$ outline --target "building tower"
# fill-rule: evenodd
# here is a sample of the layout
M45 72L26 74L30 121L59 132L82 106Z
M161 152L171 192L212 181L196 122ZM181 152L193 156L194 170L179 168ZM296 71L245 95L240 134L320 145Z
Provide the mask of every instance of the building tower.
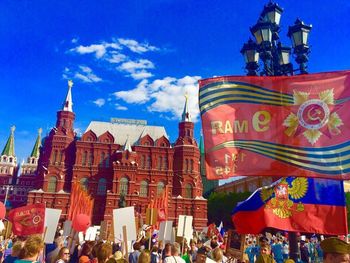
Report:
M15 190L16 200L13 200L13 207L24 206L27 202L28 192L36 188L38 183L37 172L38 162L40 153L41 143L41 136L42 130L41 127L38 131L38 135L31 153L26 162L23 161L21 165L19 175L16 179L16 188Z
M75 159L75 148L74 143L75 135L73 125L74 125L75 115L72 108L72 95L71 91L73 83L70 79L68 82L68 91L61 110L57 112L57 118L55 127L52 128L49 134L44 141L44 150L41 152L38 167L39 186L44 192L55 193L62 191L70 192L72 173L72 169Z
M200 154L198 146L194 136L194 124L191 120L191 117L188 106L188 97L186 94L185 99L185 103L181 121L179 124L179 135L174 146L174 168L173 191L173 195L177 197L175 208L177 210L177 214L189 215L193 215L194 219L193 224L195 226L200 223L196 222L196 218L203 218L202 212L205 218L207 213L206 200L202 197L203 191L202 186L202 182L200 174ZM196 199L193 202L192 199Z
M14 136L15 126L12 126L10 135L2 152L0 158L0 185L9 185L14 183L16 181L12 180L16 177L17 171L17 159L15 153Z

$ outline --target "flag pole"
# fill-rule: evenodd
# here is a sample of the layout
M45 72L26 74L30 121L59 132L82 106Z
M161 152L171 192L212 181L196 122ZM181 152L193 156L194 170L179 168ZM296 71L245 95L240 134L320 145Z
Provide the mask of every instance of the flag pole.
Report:
M298 261L300 257L300 253L298 245L297 233L295 232L288 232L289 250L289 258L294 260L296 262Z

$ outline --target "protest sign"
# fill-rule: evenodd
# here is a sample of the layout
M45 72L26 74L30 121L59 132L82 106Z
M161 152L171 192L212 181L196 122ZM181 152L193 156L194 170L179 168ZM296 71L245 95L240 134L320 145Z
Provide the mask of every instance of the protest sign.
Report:
M58 209L45 208L45 217L44 226L46 229L44 238L44 242L47 244L52 244L54 241L55 235L60 217L62 210Z

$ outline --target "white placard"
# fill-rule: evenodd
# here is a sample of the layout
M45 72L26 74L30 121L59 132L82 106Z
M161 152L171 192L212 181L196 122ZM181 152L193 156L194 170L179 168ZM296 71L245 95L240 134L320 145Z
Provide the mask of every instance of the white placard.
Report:
M70 236L72 228L72 221L66 220L63 225L63 236L68 237L66 236Z
M46 231L44 241L47 244L52 244L54 241L54 239L58 224L62 210L58 209L45 208L45 219L44 226L46 229Z
M88 241L95 241L96 239L97 232L98 228L97 226L92 226L94 227L89 227L86 232L85 236L85 240Z
M131 207L127 207L118 209L113 209L113 217L114 235L114 239L117 241L122 241L123 239L123 228L124 224L126 226L127 234L127 238L129 242L137 239L136 230L136 226L134 212L134 208L132 205Z
M172 233L173 221L164 221L160 223L160 228L158 236L158 239L164 241L171 241L172 239Z
M192 216L184 215L179 215L178 223L177 236L180 237L188 237L193 235L193 231L192 226L193 217Z

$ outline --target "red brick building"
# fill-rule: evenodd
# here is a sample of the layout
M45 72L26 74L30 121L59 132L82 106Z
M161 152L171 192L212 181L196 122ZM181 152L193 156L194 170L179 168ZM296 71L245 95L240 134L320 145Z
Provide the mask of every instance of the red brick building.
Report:
M72 182L80 182L95 199L92 220L94 224L99 224L103 219L111 223L113 209L117 208L121 195L125 195L126 205L133 206L145 217L146 208L150 201L167 189L169 198L168 202L169 220L176 220L179 214L193 215L193 225L197 230L207 225L207 200L202 197L203 188L200 173L200 155L198 146L194 136L194 124L191 120L186 101L181 122L178 127L179 131L177 141L173 144L169 141L164 127L158 126L149 126L146 121L138 120L114 119L109 122L102 122L92 121L80 139L74 133L75 114L72 108L71 82L70 81L67 95L61 110L57 112L56 124L44 141L39 158L37 174L37 190L31 191L28 196L28 203L46 203L46 207L62 209L62 219L66 218L70 201L70 194Z

